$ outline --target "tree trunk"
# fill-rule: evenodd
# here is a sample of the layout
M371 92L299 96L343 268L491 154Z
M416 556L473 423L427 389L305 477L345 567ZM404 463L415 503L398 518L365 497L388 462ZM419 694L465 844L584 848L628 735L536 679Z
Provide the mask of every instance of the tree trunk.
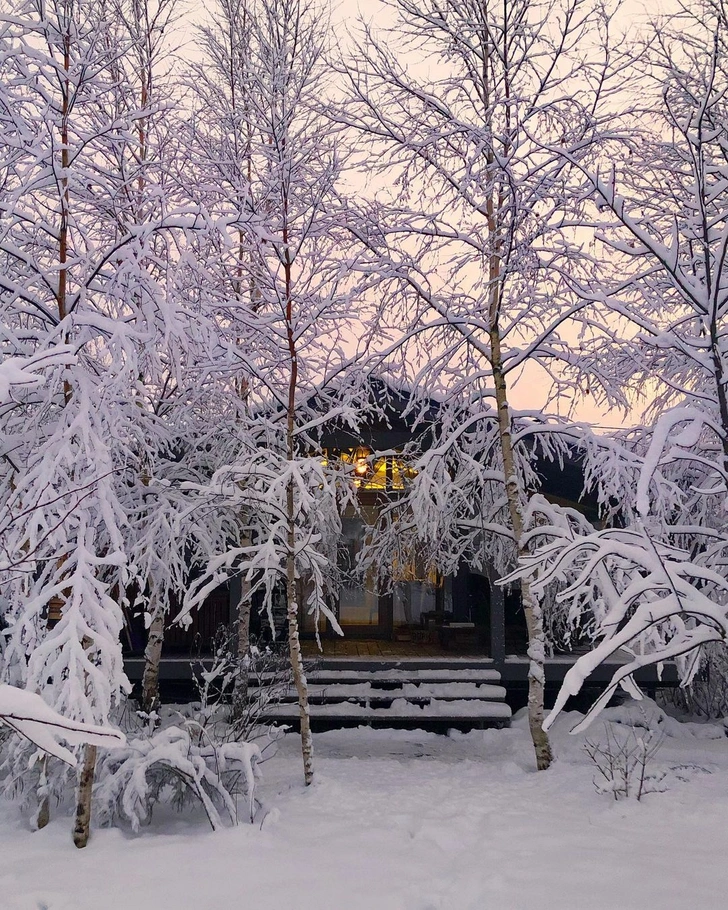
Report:
M97 753L97 748L93 745L85 745L84 750L84 761L78 785L75 821L73 832L73 842L78 849L86 846L89 838L90 828L92 791Z
M50 800L47 794L39 797L39 803L34 822L36 830L40 830L48 825L50 818Z
M528 705L529 727L536 756L537 770L545 770L550 766L553 757L548 734L543 730L544 714L545 667L545 638L541 605L533 593L527 579L521 582L521 593L529 640ZM508 507L519 561L528 554L523 545L523 521L519 486L513 449L510 408L507 398L507 387L502 361L498 321L492 319L490 335L491 349L491 363L495 386L500 444L504 470Z
M47 776L47 767L49 756L45 755L39 760L40 772L40 781L37 789L38 805L33 822L34 829L39 830L47 826L50 820L50 798L48 793Z
M288 481L286 502L287 532L287 609L290 661L299 704L301 741L305 784L310 785L313 779L313 746L310 722L307 683L303 668L298 627L298 609L295 566L295 539L296 523L294 481L292 475ZM286 442L288 463L292 466L295 458L295 430L296 396L298 377L298 358L293 321L292 264L290 256L287 220L288 211L286 206L283 233L286 309L286 333L291 366L288 389Z
M529 646L528 651L529 661L528 684L528 707L529 727L536 756L537 770L544 770L550 767L553 756L548 734L543 730L544 716L545 674L545 636L541 606L539 600L534 596L529 581L522 581L521 592L528 633ZM524 550L519 550L519 558L527 555Z
M716 318L711 318L709 327L711 347L710 353L712 361L716 387L716 392L721 424L723 432L721 439L723 451L723 468L728 474L728 396L726 390L726 380L721 351L720 327Z
M288 536L287 581L287 611L290 659L299 705L301 742L304 771L304 780L307 787L313 781L313 745L310 720L307 685L307 681L304 673L298 627L298 606L296 594L295 563L295 526L293 481L291 480L288 487L288 515L289 521Z
M157 609L150 625L147 643L144 654L144 670L142 684L142 710L150 715L159 705L159 674L164 638L164 615L157 604Z
M238 621L237 650L238 664L233 693L231 717L234 723L244 715L248 699L250 659L250 621L252 604L250 594L250 584L246 579L242 579L240 599L238 607Z

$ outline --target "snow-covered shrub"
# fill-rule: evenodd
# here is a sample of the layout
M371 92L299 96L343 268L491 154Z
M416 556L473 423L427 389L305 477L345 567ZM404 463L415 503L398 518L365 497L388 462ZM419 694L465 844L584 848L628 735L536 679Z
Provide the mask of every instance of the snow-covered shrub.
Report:
M268 707L276 703L289 692L293 684L290 661L286 650L274 647L260 647L253 644L245 658L237 653L237 636L226 626L220 626L213 641L213 654L211 663L206 665L200 657L191 664L193 680L197 690L199 703L196 719L204 728L211 728L211 736L218 741L250 741L262 735L269 738L273 735L270 727L262 722ZM230 700L233 690L240 691L236 684L241 675L245 676L244 697L234 713Z
M168 801L180 807L197 800L203 808L214 831L222 827L226 815L231 825L238 823L238 799L245 796L246 814L252 822L255 812L255 783L259 773L257 765L262 753L257 745L243 742L215 743L207 737L202 727L189 721L182 726L170 726L153 733L130 740L125 748L115 750L104 756L98 767L94 797L100 822L110 824L118 818L128 821L134 831L150 820L154 806L159 802Z
M266 707L283 696L291 685L290 663L285 653L253 646L247 658L238 656L236 636L226 626L220 626L212 643L212 659L208 661L199 656L190 663L198 698L194 704L151 714L127 714L119 720L124 728L133 727L126 747L104 757L97 770L97 782L94 792L97 816L102 823L111 824L119 819L129 823L134 831L150 821L155 804L163 802L182 808L196 802L202 806L214 831L239 819L238 802L244 798L246 815L252 822L255 812L255 783L265 748L249 740L264 738L271 744L283 730L272 729L261 723ZM230 696L240 673L248 677L243 712L232 718Z
M199 656L190 663L198 699L192 704L151 713L123 711L116 719L128 733L128 745L107 755L99 762L94 797L98 819L104 824L113 824L117 819L129 823L134 831L150 821L155 805L164 802L181 809L195 802L202 806L213 830L239 821L238 803L244 799L246 816L252 821L256 810L255 787L264 751L286 728L271 728L261 723L266 708L284 695L291 685L291 672L287 654L253 646L247 658L238 656L236 636L225 626L219 626L213 642L211 661ZM230 696L240 673L247 677L246 697L242 713L232 718ZM262 746L250 741L255 738L268 740Z
M593 781L598 793L611 793L614 799L635 798L639 801L648 793L659 792L663 789L660 785L665 774L652 772L651 762L663 741L663 734L645 725L604 723L604 740L585 740L584 750L597 768Z
M661 701L678 709L681 713L710 720L728 717L728 650L723 643L704 646L700 658L700 668L689 685L661 690Z

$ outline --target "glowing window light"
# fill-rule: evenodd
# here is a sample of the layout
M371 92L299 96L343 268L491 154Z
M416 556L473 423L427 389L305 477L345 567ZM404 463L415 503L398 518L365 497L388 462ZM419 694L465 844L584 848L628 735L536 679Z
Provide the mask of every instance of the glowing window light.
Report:
M361 446L354 448L339 450L324 450L321 464L327 465L330 459L338 459L342 463L349 466L354 476L354 483L357 488L369 491L397 491L404 490L408 481L413 479L417 472L405 463L400 456L391 454L375 458L373 450L367 447Z

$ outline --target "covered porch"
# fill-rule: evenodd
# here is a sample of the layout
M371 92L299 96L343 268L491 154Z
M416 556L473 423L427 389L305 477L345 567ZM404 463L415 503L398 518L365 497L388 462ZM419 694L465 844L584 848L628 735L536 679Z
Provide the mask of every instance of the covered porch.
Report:
M459 643L455 646L445 647L440 641L426 640L401 641L381 639L354 639L337 637L322 639L320 648L314 640L306 640L302 642L303 657L310 661L349 658L368 658L374 660L410 660L422 658L447 658L483 657L483 650L475 641Z

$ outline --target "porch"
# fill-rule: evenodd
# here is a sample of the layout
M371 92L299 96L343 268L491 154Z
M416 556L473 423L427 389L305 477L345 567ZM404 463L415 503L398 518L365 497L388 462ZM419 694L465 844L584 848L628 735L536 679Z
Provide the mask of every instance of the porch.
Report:
M471 658L483 658L483 651L476 641L464 639L444 646L441 641L425 640L420 639L407 641L380 639L353 639L337 637L321 639L321 650L314 640L302 640L302 650L304 658L309 661L356 658L387 661L400 660Z

